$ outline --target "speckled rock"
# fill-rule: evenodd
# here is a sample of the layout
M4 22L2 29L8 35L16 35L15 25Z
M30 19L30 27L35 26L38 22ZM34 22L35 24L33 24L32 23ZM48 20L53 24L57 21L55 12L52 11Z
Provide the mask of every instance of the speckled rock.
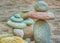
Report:
M25 20L24 23L26 23L28 25L33 25L35 23L33 19L29 18Z
M13 32L16 36L19 36L23 38L24 36L24 31L20 29L14 29Z
M34 24L34 28L33 26L34 35L35 43L51 43L51 32L49 24L45 21L39 20Z
M30 25L33 25L34 24L34 20L30 18L25 18L27 19L23 18L26 16L22 17L21 14L16 14L11 17L10 18L8 22L6 23L13 28L19 28L17 29L25 28ZM24 15L24 14L23 13L23 15Z
M31 38L31 40L35 39L33 37L33 26L29 26L23 29L16 29L16 27L13 31L13 33L17 36L19 36L25 39L27 38Z
M6 23L13 28L21 28L19 29L24 28L27 26L24 22L20 23L13 22L10 20Z
M39 12L39 11L44 12L48 10L49 8L48 4L44 1L39 1L34 5L34 9Z

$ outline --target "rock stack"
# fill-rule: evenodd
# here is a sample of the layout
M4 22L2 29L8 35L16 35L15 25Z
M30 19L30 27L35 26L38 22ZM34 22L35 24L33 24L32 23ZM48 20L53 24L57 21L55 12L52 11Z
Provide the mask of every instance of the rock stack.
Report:
M26 39L26 38L31 38L32 36L30 35L33 33L31 28L26 28L30 26L31 27L31 25L33 25L35 23L34 20L28 17L27 13L24 12L24 13L21 13L21 14L15 14L14 15L10 17L10 19L8 20L8 22L7 22L8 26L12 27L14 35L19 36L19 37ZM28 37L26 37L28 35ZM30 30L30 31L29 31ZM28 31L28 32L27 31ZM32 33L31 32L32 32Z
M13 28L25 28L27 26L26 23L22 22L23 21L23 17L22 19L19 14L14 14L16 15L13 15L7 23L7 24Z
M34 39L35 39L35 43L51 43L51 30L50 30L50 27L46 20L40 20L40 19L38 21L36 21L33 28L33 31L34 31ZM49 7L48 4L45 1L40 1L38 2L34 5L34 8L36 12L35 12L35 15L37 13L37 16L41 12L42 15L44 13L44 14L47 14L49 15L54 13L48 12ZM44 12L45 12L45 13ZM44 15L43 15L44 16ZM38 17L39 17L39 16ZM44 18L44 17L43 18Z
M19 15L21 14L16 14L14 15L13 15L7 23L7 24L13 28L21 29L33 24L34 24L34 21L30 18L24 19Z

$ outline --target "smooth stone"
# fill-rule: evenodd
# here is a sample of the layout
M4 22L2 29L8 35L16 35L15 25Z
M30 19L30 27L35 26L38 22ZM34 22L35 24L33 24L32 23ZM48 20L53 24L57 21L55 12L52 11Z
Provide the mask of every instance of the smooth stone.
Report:
M20 18L21 17L20 14L16 14L14 15L16 18Z
M20 29L14 29L13 31L15 35L19 36L23 38L24 36L24 31Z
M44 1L38 1L34 6L34 8L36 11L43 12L47 11L49 8L48 4Z
M28 16L28 12L26 13L22 13L20 14L23 19L25 19L30 18Z
M23 22L20 23L12 22L10 19L7 23L8 25L14 28L19 28L19 29L27 27L27 25Z
M33 25L35 23L33 19L29 18L25 20L24 23L26 23L29 27L29 25Z
M48 23L46 22L48 21L45 21L39 20L35 22L33 29L34 37L35 43L51 43L51 30L49 29L51 29Z
M13 16L9 19L16 22L22 22L23 20L23 18L19 17L21 18L17 18Z

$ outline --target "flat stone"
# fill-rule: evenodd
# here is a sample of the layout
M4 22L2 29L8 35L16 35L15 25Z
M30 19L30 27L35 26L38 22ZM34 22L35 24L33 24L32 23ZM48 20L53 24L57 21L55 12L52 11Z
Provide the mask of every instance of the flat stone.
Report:
M25 23L23 22L19 23L13 22L10 20L6 23L13 28L18 28L19 29L27 27Z
M9 19L14 22L22 22L23 20L24 19L20 17L20 18L13 16Z

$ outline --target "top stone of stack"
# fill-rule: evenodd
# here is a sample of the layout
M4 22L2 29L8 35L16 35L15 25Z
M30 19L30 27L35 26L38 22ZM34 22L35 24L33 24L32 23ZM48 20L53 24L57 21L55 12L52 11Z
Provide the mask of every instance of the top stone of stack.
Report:
M49 7L47 3L44 1L39 1L34 5L34 9L39 12L44 12L48 11Z

